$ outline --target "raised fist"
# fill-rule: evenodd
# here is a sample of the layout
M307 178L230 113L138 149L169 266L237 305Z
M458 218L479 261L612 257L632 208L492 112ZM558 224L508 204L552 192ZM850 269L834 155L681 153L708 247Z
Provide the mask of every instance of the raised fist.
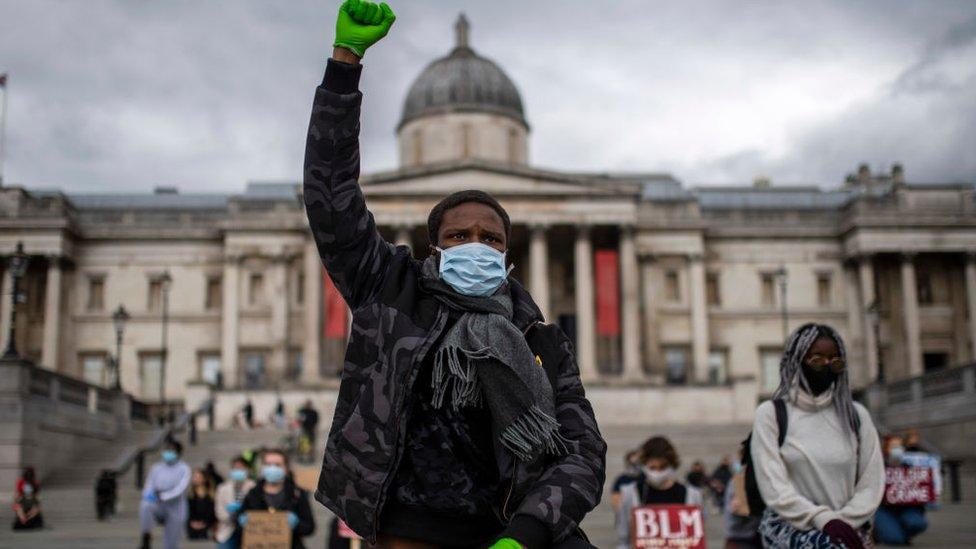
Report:
M340 7L336 24L336 33L334 47L341 47L349 50L359 57L363 57L366 49L384 37L387 33L395 20L395 16L390 7L385 3L378 4L364 0L346 0Z

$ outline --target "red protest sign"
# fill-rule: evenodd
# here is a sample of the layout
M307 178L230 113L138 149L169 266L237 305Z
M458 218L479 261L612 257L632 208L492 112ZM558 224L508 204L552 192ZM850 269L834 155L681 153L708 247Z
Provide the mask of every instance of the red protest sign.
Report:
M884 498L884 503L890 505L922 505L930 503L935 500L932 468L920 467L901 466L899 467L886 467L885 471L886 479Z
M355 533L343 520L339 520L337 533L340 538L358 540L363 539Z
M698 505L648 505L633 509L631 525L632 548L669 547L691 549L705 549L706 545L702 511Z

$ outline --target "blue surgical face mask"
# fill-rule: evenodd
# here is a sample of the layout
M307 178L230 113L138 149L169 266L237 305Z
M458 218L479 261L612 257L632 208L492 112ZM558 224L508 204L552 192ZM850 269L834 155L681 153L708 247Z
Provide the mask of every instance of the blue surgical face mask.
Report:
M176 451L171 449L167 449L162 451L161 456L164 462L169 464L173 464L178 461L179 457Z
M25 484L23 487L23 493L28 496L33 494L34 490L34 487L30 484Z
M459 293L468 296L484 297L493 294L505 280L508 273L505 266L505 254L484 244L478 243L470 243L444 249L436 248L440 253L439 270L441 279Z
M277 465L269 465L271 464L262 466L262 476L266 482L273 484L280 483L285 479L285 469Z
M240 483L246 480L248 475L247 471L239 469L233 469L229 472L229 476L232 481Z

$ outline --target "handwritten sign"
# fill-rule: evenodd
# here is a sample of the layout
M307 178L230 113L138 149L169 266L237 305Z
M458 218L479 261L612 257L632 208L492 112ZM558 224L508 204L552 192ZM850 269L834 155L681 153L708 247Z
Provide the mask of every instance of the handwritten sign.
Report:
M706 545L703 519L701 508L696 505L648 505L633 509L631 535L633 548L663 547L693 549L705 549Z
M889 505L923 505L933 502L935 498L932 468L918 467L900 466L902 467L886 467L885 472L886 478L884 498L884 502Z
M253 511L247 511L247 522L243 532L243 540L242 549L291 549L291 530L287 522L287 512Z

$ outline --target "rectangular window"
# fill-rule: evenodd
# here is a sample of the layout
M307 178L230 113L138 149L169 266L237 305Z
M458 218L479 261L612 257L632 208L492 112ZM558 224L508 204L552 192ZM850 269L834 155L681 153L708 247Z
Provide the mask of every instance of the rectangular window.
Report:
M817 286L818 304L821 306L829 306L832 302L832 278L830 273L821 273L817 275Z
M761 273L761 291L762 305L765 307L775 307L776 303L775 292L775 276L771 273Z
M88 293L87 310L92 311L99 311L104 309L104 288L105 280L103 276L93 276L89 278L88 285Z
M293 349L289 351L288 362L286 372L286 379L290 381L298 381L301 377L303 365L303 355L301 349Z
M214 310L222 308L222 280L220 276L211 276L206 279L205 308L208 310Z
M149 282L147 300L147 307L149 311L158 311L162 309L163 293L163 281L159 278L151 278Z
M140 362L139 368L140 382L140 394L143 399L158 402L160 397L161 377L161 355L157 353L144 353L139 356Z
M222 385L220 377L221 363L221 355L216 352L199 353L199 375L200 379L207 383L218 387Z
M708 273L706 276L706 293L707 303L712 306L720 306L721 300L719 282L719 277L718 273Z
M264 276L260 273L251 273L249 278L248 299L248 303L251 305L259 305L264 303Z
M266 381L266 373L267 351L259 350L245 351L242 356L242 360L245 388L251 389L264 388Z
M727 366L728 354L725 349L712 349L709 354L708 363L708 373L709 383L715 385L724 383L727 377Z
M676 302L680 301L680 289L678 273L676 270L667 270L665 273L665 296L668 301L672 302Z
M924 372L927 373L944 369L949 366L949 356L947 353L939 352L933 352L931 353L927 352L923 354L923 362Z
M689 352L687 348L680 347L663 348L667 372L667 384L686 384L687 378Z
M782 352L780 349L769 348L760 350L760 358L762 371L761 390L761 394L773 394L779 385L779 368Z
M103 385L107 382L107 362L105 353L98 353L96 354L88 354L82 355L80 359L82 366L82 376L85 381L92 384Z

